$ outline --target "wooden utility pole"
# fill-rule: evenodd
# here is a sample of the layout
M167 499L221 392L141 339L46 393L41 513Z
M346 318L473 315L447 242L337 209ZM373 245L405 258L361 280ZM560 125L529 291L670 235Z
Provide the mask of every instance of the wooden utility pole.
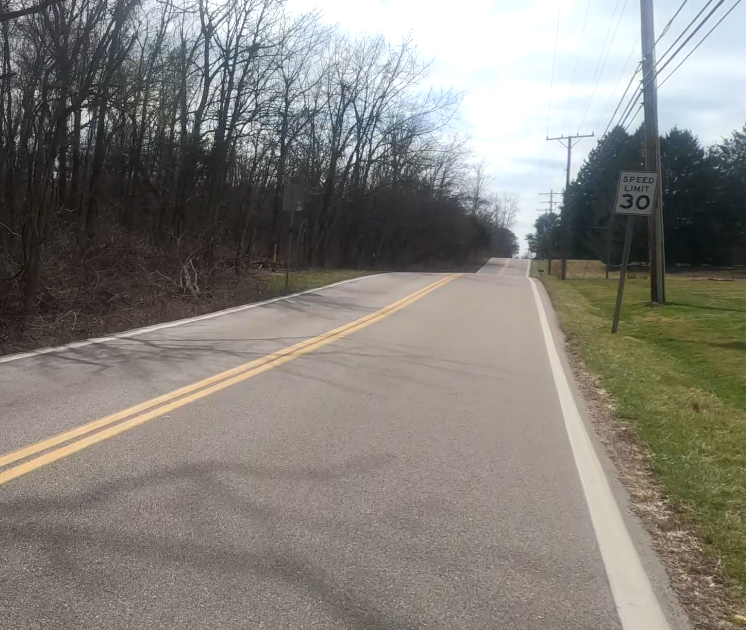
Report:
M616 334L618 331L620 314L621 310L624 290L626 282L627 272L632 239L634 227L634 221L635 217L632 215L627 216L627 223L623 253L618 291L615 307L611 332Z
M286 266L285 291L289 290L289 276L292 259L293 228L294 220L294 213L302 210L309 186L308 182L299 182L293 183L285 182L283 186L283 197L282 199L283 211L290 213L288 236L287 259Z
M541 202L542 203L549 204L549 208L548 212L553 214L554 210L554 203L555 205L554 197L561 194L552 190L550 192L538 193L541 196L548 196L550 200Z
M658 126L656 63L653 0L641 0L641 31L643 58L643 84L645 131L645 170L658 172L658 186L653 213L648 220L649 248L651 291L651 303L665 304L665 259L662 205L662 189L660 145Z
M560 215L561 239L561 279L566 280L568 239L569 233L569 216L564 203ZM547 136L546 141L552 141L557 140L567 148L567 159L566 182L565 194L569 189L571 174L572 148L582 139L594 137L593 133L585 135L563 136L551 138Z
M552 236L551 232L547 233L545 223L545 231L542 236L543 243L542 250L546 256L548 263L548 273L551 277L552 265L552 257L553 253L551 244L552 240ZM548 196L549 200L541 202L549 205L549 209L543 211L545 215L548 213L553 215L555 202L554 197L561 194L552 190L550 192L538 193L541 196Z

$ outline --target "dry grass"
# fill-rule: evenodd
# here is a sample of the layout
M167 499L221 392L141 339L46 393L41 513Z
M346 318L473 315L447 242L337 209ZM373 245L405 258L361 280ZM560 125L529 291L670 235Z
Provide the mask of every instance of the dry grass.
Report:
M284 271L244 268L237 274L232 258L218 259L212 262L205 256L198 258L189 268L191 288L182 279L184 253L157 249L147 242L132 242L112 240L83 254L73 243L61 241L48 248L37 313L30 319L23 317L20 293L6 291L0 303L0 355L120 332L129 329L199 315L284 294ZM364 275L368 272L349 270L317 271L292 271L290 293Z
M667 271L672 279L687 279L717 281L746 280L746 267L738 266L734 267L680 267ZM606 278L606 265L600 260L578 260L572 259L567 261L567 279L593 279ZM537 277L545 277L549 275L559 278L562 262L558 259L552 259L551 264L551 274L549 274L549 260L538 260L534 262ZM643 279L649 277L649 268L646 264L631 263L628 271L630 279ZM615 279L619 277L618 267L610 269L609 279Z
M597 260L567 260L567 278L605 278L605 273L606 269L605 264ZM549 275L550 263L548 260L539 260L535 262L535 269L538 276L543 277ZM558 278L561 268L561 262L558 258L551 261L551 275Z

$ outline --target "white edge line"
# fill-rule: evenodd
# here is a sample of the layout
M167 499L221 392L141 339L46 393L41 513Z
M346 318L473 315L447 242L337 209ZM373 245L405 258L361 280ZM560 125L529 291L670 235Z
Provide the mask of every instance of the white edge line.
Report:
M534 279L529 279L532 288L552 372L567 432L601 555L604 563L612 595L616 604L623 630L670 630L670 626L655 595L638 553L633 543L578 408L561 362L542 301Z
M530 275L532 260L530 257L528 260L528 262L526 274L526 278L530 278Z
M130 330L104 337L93 338L58 346L53 346L23 353L12 354L4 357L0 357L0 363L4 363L52 353L57 353L112 341L116 339L125 339L160 330L209 319L267 305L276 302L289 299L308 294L314 293L367 278L390 275L390 271L378 274L371 274L345 280L331 284L288 295L242 305L189 318L180 319L140 328Z

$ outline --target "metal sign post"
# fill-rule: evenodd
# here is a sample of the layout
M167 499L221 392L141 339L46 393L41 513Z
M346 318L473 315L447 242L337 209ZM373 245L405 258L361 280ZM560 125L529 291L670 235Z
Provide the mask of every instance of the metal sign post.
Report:
M634 219L635 215L650 216L655 206L655 199L657 190L658 174L654 172L621 171L619 180L614 211L617 214L628 215L618 290L611 332L615 334L618 330L620 313L622 304L634 226Z
M289 272L292 259L293 226L295 213L303 210L303 202L308 189L308 183L290 183L284 185L283 192L283 210L290 213L290 223L288 237L288 252L286 266L285 291L287 291L289 286Z

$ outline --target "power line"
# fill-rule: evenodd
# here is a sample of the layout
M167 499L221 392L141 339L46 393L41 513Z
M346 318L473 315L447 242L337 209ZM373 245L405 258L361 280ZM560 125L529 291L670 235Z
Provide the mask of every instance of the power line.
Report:
M636 91L630 98L630 100L627 105L620 120L617 124L620 126L627 128L626 125L628 119L634 110L634 106L638 103L644 92L642 86L639 86Z
M662 65L657 65L655 73L633 95L624 110L619 124L624 126L627 119L634 111L634 107L642 95L644 89L649 83L657 78L660 74L676 57L683 48L722 5L726 0L719 0L709 13L705 16L679 47L674 51ZM736 0L736 2L720 19L713 27L661 83L661 86L686 61L701 44L734 9L742 0ZM676 45L697 20L715 0L709 0L669 48L661 57L660 62ZM626 129L634 121L634 117L625 128ZM607 130L613 122L613 115ZM677 13L681 10L682 6Z
M724 2L726 0L721 0L715 6L696 27L686 40L681 44L665 63L657 67L654 74L645 85L638 87L630 97L617 124L623 127L626 132L634 123L642 109L642 104L636 108L635 107L643 94L643 90L649 83L657 78L663 70L667 66L673 61L682 49L704 25ZM735 9L743 0L736 0L732 6L725 13L661 82L658 87L662 86L688 59L717 28ZM622 104L639 71L639 64L637 69L630 80L602 136L607 134L611 127ZM715 0L708 0L705 6L687 26L663 56L668 54L712 3ZM688 0L684 0L667 24L663 31L656 41L657 44L686 4Z
M609 97L599 118L600 122L604 119L609 106L617 92L627 70L627 67L637 47L636 43L631 49L629 54L623 66L616 85ZM639 63L627 88L627 91L632 82L639 71L642 63ZM622 97L622 101L626 94L626 90Z
M572 97L576 76L579 59L581 53L589 12L591 0L588 0L583 26L582 28L580 41L573 72L570 91L568 99L568 103L563 121L563 130L565 127Z
M638 62L638 66L633 74L622 95L602 136L603 137L609 130L612 126L614 120L629 90L640 71L642 66L641 62Z
M656 40L655 43L656 47L660 41L667 33L674 21L686 5L689 0L683 0L682 3L674 14L670 19Z
M690 22L684 29L677 38L666 51L662 54L658 60L658 64L662 61L687 32L707 9L711 5L714 0L708 0L701 10L699 12ZM718 0L720 5L725 0ZM718 7L716 5L715 9Z
M641 103L637 108L634 115L627 124L624 128L624 131L627 132L637 118L639 114L643 109L643 104Z
M630 97L629 101L622 112L619 122L616 124L623 127L634 105L642 94L642 87L638 86ZM641 71L642 63L641 61L631 78L604 132L604 136L612 126L614 119L637 75Z
M553 197L563 195L559 192L552 191L549 192L537 193L541 196L548 196L549 200L540 202L549 205L549 209L544 209L540 210L540 211L554 214L554 206L556 202L555 202Z
M593 133L586 135L580 135L579 133L574 136L561 136L553 138L546 137L546 141L558 141L568 149L567 158L566 182L565 193L570 189L571 175L572 149L582 138L590 138L595 137ZM560 218L562 229L562 264L560 276L562 280L566 280L567 256L568 224L567 210L563 204Z
M696 27L692 32L668 59L662 66L656 66L656 77L676 56L720 7L724 4L725 0L719 0L715 6ZM661 60L665 57L666 53L661 56Z
M661 82L658 86L659 89L687 60L711 34L728 16L740 3L743 0L737 0L734 4L705 35L684 58Z
M610 119L604 132L601 137L607 134L612 125L614 120L627 94L642 66L642 62L640 61L622 95ZM603 119L608 108L612 100L618 89L630 60L638 45L634 44L623 67L617 83L602 112L601 119ZM688 2L688 0L683 0L679 7L663 28L655 43L657 45L670 29L674 21L679 15Z
M596 67L591 82L596 82L604 55L611 31L614 24L614 19L616 15L619 4L621 0L616 0L613 11L601 50L601 53L598 59Z
M717 4L697 26L694 30L676 50L662 65L656 65L655 72L643 86L643 89L649 85L652 81L656 80L662 71L675 59L678 54L710 18L725 1L726 0L719 0ZM670 51L676 43L675 42L661 58ZM691 26L691 22L685 30L686 31ZM713 1L710 0L706 6L707 6ZM681 36L676 41L678 42Z
M550 90L549 107L547 119L547 134L548 136L549 129L551 110L553 90L553 86L556 62L559 29L560 25L561 11L561 3L558 12L557 25L556 30L554 51L550 86Z
M719 7L723 4L724 0L721 0L700 23L685 41L662 66L658 67L652 77L642 86L638 87L630 98L623 112L618 125L623 127L625 132L632 126L642 110L643 105L636 106L644 92L644 88L652 81L656 79L661 72L676 56L683 47L701 28ZM663 85L686 61L694 52L743 0L737 0L730 8L702 38L696 45L666 77L658 86ZM616 115L616 110L604 133L605 135L611 126ZM712 2L711 0L698 15L702 14ZM684 33L690 29L694 21L685 28ZM627 89L629 89L637 73L634 74ZM669 50L680 40L682 36L679 36ZM623 95L619 105L625 100ZM675 18L675 14L669 23ZM681 10L682 6L677 13Z
M618 125L624 126L635 105L639 100L643 93L644 86L640 86L633 94L622 112ZM617 106L617 107L608 124L605 133L611 128L615 117L624 100L626 95L642 65L640 62ZM661 57L660 62L665 56L687 32L698 18L714 0L709 0L693 20L687 25L683 31L666 52ZM663 36L670 28L673 22L686 4L688 0L684 0L667 24L656 41L656 45ZM657 75L657 73L652 77L648 80L653 80Z
M614 32L605 57L603 59L603 63L600 71L596 79L595 85L587 104L579 126L580 128L584 122L596 92L602 76L617 34L628 2L628 0L625 0L618 18ZM616 7L615 12L612 16L612 21L610 27L613 23L614 16L616 12ZM617 0L617 6L619 1ZM602 50L602 56L603 54L603 48Z

